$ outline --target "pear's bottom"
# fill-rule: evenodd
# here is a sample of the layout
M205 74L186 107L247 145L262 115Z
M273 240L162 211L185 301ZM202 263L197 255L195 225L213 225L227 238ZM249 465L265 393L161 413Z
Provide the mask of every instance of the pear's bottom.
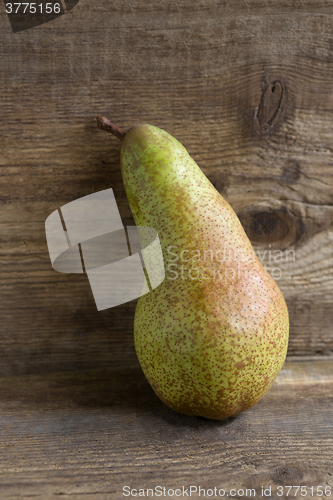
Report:
M137 304L134 322L134 335L135 349L142 369L148 381L158 397L170 408L180 413L193 416L199 416L215 420L221 420L237 414L254 406L271 387L283 365L287 354L289 322L286 305L281 294L268 301L272 311L261 310L257 303L250 303L257 316L240 322L240 326L229 329L222 324L219 316L215 321L214 316L205 314L197 307L190 308L188 302L179 305L179 299L172 308L172 293L168 298L170 305L166 307L162 288L157 288L157 292L142 296Z
M217 377L214 370L215 381L210 373L203 378L202 372L206 373L205 366L201 366L201 370L197 370L196 377L191 379L179 371L181 361L174 359L172 364L164 364L162 360L147 358L146 353L149 348L147 344L139 342L136 337L136 350L141 367L145 376L155 393L165 405L179 413L191 416L203 417L214 420L222 420L240 413L253 407L268 391L274 382L284 363L286 355L286 348L271 360L271 365L255 373L251 371L231 374L227 380L223 382L224 374L230 372L219 371ZM193 365L199 365L199 360L193 360Z
M152 387L155 393L164 404L171 409L183 415L206 418L212 420L223 420L230 417L236 417L245 411L251 408L260 401L260 400L268 391L274 382L275 378L267 385L260 395L257 395L256 399L250 402L244 403L237 403L236 399L231 408L225 408L222 402L216 401L212 402L210 407L198 404L188 406L185 404L175 404L164 397L159 389L155 388L145 373L145 375L148 381Z
M276 354L264 368L260 364L256 371L251 367L240 370L236 368L232 371L232 359L229 365L215 366L209 371L206 364L201 363L201 359L192 358L192 363L186 372L180 360L176 358L171 361L163 363L162 355L157 350L155 356L146 357L149 350L149 344L136 335L135 342L136 351L143 373L158 397L165 405L179 413L191 416L199 416L214 420L221 420L238 414L253 407L268 391L274 382L284 363L287 349L287 342L284 350ZM209 360L213 361L213 354ZM188 374L195 373L192 377Z
M234 417L239 415L248 408L246 408L239 410L228 412L220 411L216 410L212 410L202 408L202 410L199 409L195 410L187 409L173 405L166 401L162 398L158 396L165 405L178 413L189 416L197 417L201 417L212 420L223 420L230 417Z

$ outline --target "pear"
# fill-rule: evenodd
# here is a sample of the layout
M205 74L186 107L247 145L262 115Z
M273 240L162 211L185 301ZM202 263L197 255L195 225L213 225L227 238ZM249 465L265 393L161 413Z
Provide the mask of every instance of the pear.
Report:
M157 231L161 243L166 275L164 281L155 289L138 300L135 313L134 326L135 349L144 374L159 398L169 407L183 414L220 420L249 409L268 391L283 366L287 352L289 325L288 310L282 294L274 280L259 261L243 228L233 209L209 181L181 143L165 131L149 124L137 125L124 132L103 117L98 117L99 127L109 131L122 140L121 153L121 172L127 196L137 226L150 226Z

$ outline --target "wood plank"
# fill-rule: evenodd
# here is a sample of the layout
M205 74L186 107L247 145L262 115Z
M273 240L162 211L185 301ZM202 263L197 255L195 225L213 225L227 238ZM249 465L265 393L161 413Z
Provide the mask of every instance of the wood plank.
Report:
M291 321L289 355L333 354L332 263L332 194L333 190L332 159L333 82L331 72L333 59L331 33L333 10L331 2L298 2L253 0L230 2L216 0L148 2L112 1L91 2L82 0L69 14L39 27L16 34L12 34L4 9L0 13L0 82L6 91L1 93L0 176L1 181L0 242L0 375L67 369L119 366L123 355L129 364L135 363L132 331L135 302L98 314L86 278L55 273L50 266L44 232L44 221L53 210L84 195L112 187L125 225L133 222L119 171L119 144L96 128L95 115L103 112L125 129L138 122L149 122L167 130L182 142L210 180L235 209L257 251L267 255L269 251L295 251L295 258L277 265L283 275L277 281L288 303Z
M153 488L158 485L173 488L195 486L204 488L253 489L261 496L261 487L272 488L272 498L277 498L277 486L296 485L333 487L332 453L333 449L332 421L333 363L328 361L288 361L268 394L254 407L238 416L220 422L180 415L164 406L156 397L138 366L128 369L57 373L0 379L0 482L1 498L51 498L53 494L65 498L85 498L122 499L122 488L126 485L136 488ZM293 498L302 498L299 491ZM191 498L200 498L194 492Z

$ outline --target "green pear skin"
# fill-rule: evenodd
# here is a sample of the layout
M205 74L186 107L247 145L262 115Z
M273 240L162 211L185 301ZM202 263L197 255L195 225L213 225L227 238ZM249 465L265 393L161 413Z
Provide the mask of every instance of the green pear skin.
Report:
M183 414L220 420L249 409L268 391L282 367L287 353L289 326L288 310L283 296L276 283L258 259L234 211L206 177L181 143L166 132L154 126L145 124L132 127L124 137L121 148L121 170L127 196L137 226L150 226L157 230L161 244L166 273L165 279L156 289L140 298L136 307L134 325L135 349L144 374L158 397L169 407Z

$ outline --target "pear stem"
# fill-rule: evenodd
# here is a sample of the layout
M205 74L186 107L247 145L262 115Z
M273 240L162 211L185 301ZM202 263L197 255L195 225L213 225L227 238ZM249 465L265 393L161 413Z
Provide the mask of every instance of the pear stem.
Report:
M114 135L115 136L122 142L126 134L126 131L115 125L109 120L106 117L102 116L98 116L97 119L97 126L102 130L104 130Z

